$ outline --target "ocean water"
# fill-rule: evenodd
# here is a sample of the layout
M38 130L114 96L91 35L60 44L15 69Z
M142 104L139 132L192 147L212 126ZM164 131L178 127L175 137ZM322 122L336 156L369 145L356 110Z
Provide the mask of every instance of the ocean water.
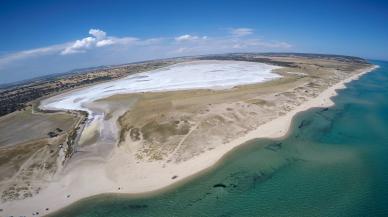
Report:
M278 140L260 139L251 142L226 155L219 164L199 176L166 191L152 196L132 197L125 195L102 195L82 200L52 215L53 216L85 217L130 216L242 216L353 216L388 216L388 62L374 61L380 68L347 85L347 89L341 90L334 100L336 105L327 109L321 108L311 109L296 116L288 136Z

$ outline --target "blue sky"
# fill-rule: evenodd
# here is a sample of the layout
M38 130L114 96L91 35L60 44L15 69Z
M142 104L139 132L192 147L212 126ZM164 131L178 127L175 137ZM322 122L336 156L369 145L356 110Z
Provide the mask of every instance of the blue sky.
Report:
M230 1L181 1L64 1L15 1L1 0L0 5L0 26L2 30L0 36L0 83L6 83L48 74L67 71L72 69L111 64L117 64L149 59L188 55L230 52L305 52L353 55L367 58L388 60L388 2L380 1Z

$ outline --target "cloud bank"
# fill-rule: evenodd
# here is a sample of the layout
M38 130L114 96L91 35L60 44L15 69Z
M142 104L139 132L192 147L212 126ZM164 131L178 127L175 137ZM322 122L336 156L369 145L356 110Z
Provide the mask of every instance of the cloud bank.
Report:
M172 37L144 38L139 38L131 36L125 37L117 37L108 35L105 31L95 28L91 28L87 36L77 40L40 48L16 52L0 56L0 83L5 83L53 73L62 72L76 68L103 65L117 64L159 58L165 58L183 55L195 55L230 52L256 52L279 51L288 51L293 46L287 42L281 41L265 40L255 35L254 30L250 28L228 28L223 34L216 36L211 36L196 34L185 34ZM16 73L10 77L6 74L11 73Z
M230 31L231 34L237 37L241 37L253 34L254 30L250 28L231 28Z
M136 38L126 37L128 38L123 38L107 37L107 33L103 31L98 29L89 29L89 34L93 36L91 36L78 40L77 40L73 43L60 52L60 54L65 55L76 53L81 53L85 52L89 49L97 47L102 47L111 45L119 43L123 44L127 44L131 42L137 41L137 39Z

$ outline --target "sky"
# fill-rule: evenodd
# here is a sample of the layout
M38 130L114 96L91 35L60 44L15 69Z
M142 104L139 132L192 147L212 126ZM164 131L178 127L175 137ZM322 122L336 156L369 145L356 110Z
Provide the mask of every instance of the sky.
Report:
M75 69L105 65L119 64L152 59L182 56L234 52L297 52L337 54L357 56L370 59L388 60L388 1L297 1L281 1L277 0L259 1L197 0L193 1L175 0L153 1L149 0L137 1L106 1L44 0L28 1L0 0L0 84L18 81L55 73L60 73Z

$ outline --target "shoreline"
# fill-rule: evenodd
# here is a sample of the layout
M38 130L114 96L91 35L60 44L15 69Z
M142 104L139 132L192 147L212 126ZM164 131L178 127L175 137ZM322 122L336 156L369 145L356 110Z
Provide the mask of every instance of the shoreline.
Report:
M303 103L284 115L279 117L260 126L256 129L239 138L236 139L231 142L204 153L191 159L179 164L167 164L159 162L143 163L138 165L131 159L125 159L126 155L114 152L110 155L116 157L107 165L105 165L106 161L103 159L90 160L86 162L75 162L71 165L76 168L69 167L64 177L56 182L50 183L49 186L36 196L24 200L7 202L2 205L3 214L18 216L21 215L30 216L34 213L39 213L39 216L48 214L59 210L79 200L100 194L121 193L132 195L143 195L155 193L175 187L176 184L180 184L193 177L201 174L219 163L225 155L242 145L256 138L279 138L287 136L293 117L298 113L314 107L329 107L335 103L330 99L337 94L337 90L346 88L345 84L358 79L363 75L376 69L379 66L373 65L373 66L354 75L328 88L317 96ZM123 169L130 170L134 174L129 174L116 178L114 173L122 173ZM133 168L127 167L116 168L117 165L123 164L127 162L134 164ZM97 180L93 179L90 175L94 175L102 179ZM178 177L174 179L170 178L177 175ZM127 180L134 180L129 184ZM16 209L20 213L15 213ZM84 173L89 175L85 177ZM46 202L45 206L41 205Z

